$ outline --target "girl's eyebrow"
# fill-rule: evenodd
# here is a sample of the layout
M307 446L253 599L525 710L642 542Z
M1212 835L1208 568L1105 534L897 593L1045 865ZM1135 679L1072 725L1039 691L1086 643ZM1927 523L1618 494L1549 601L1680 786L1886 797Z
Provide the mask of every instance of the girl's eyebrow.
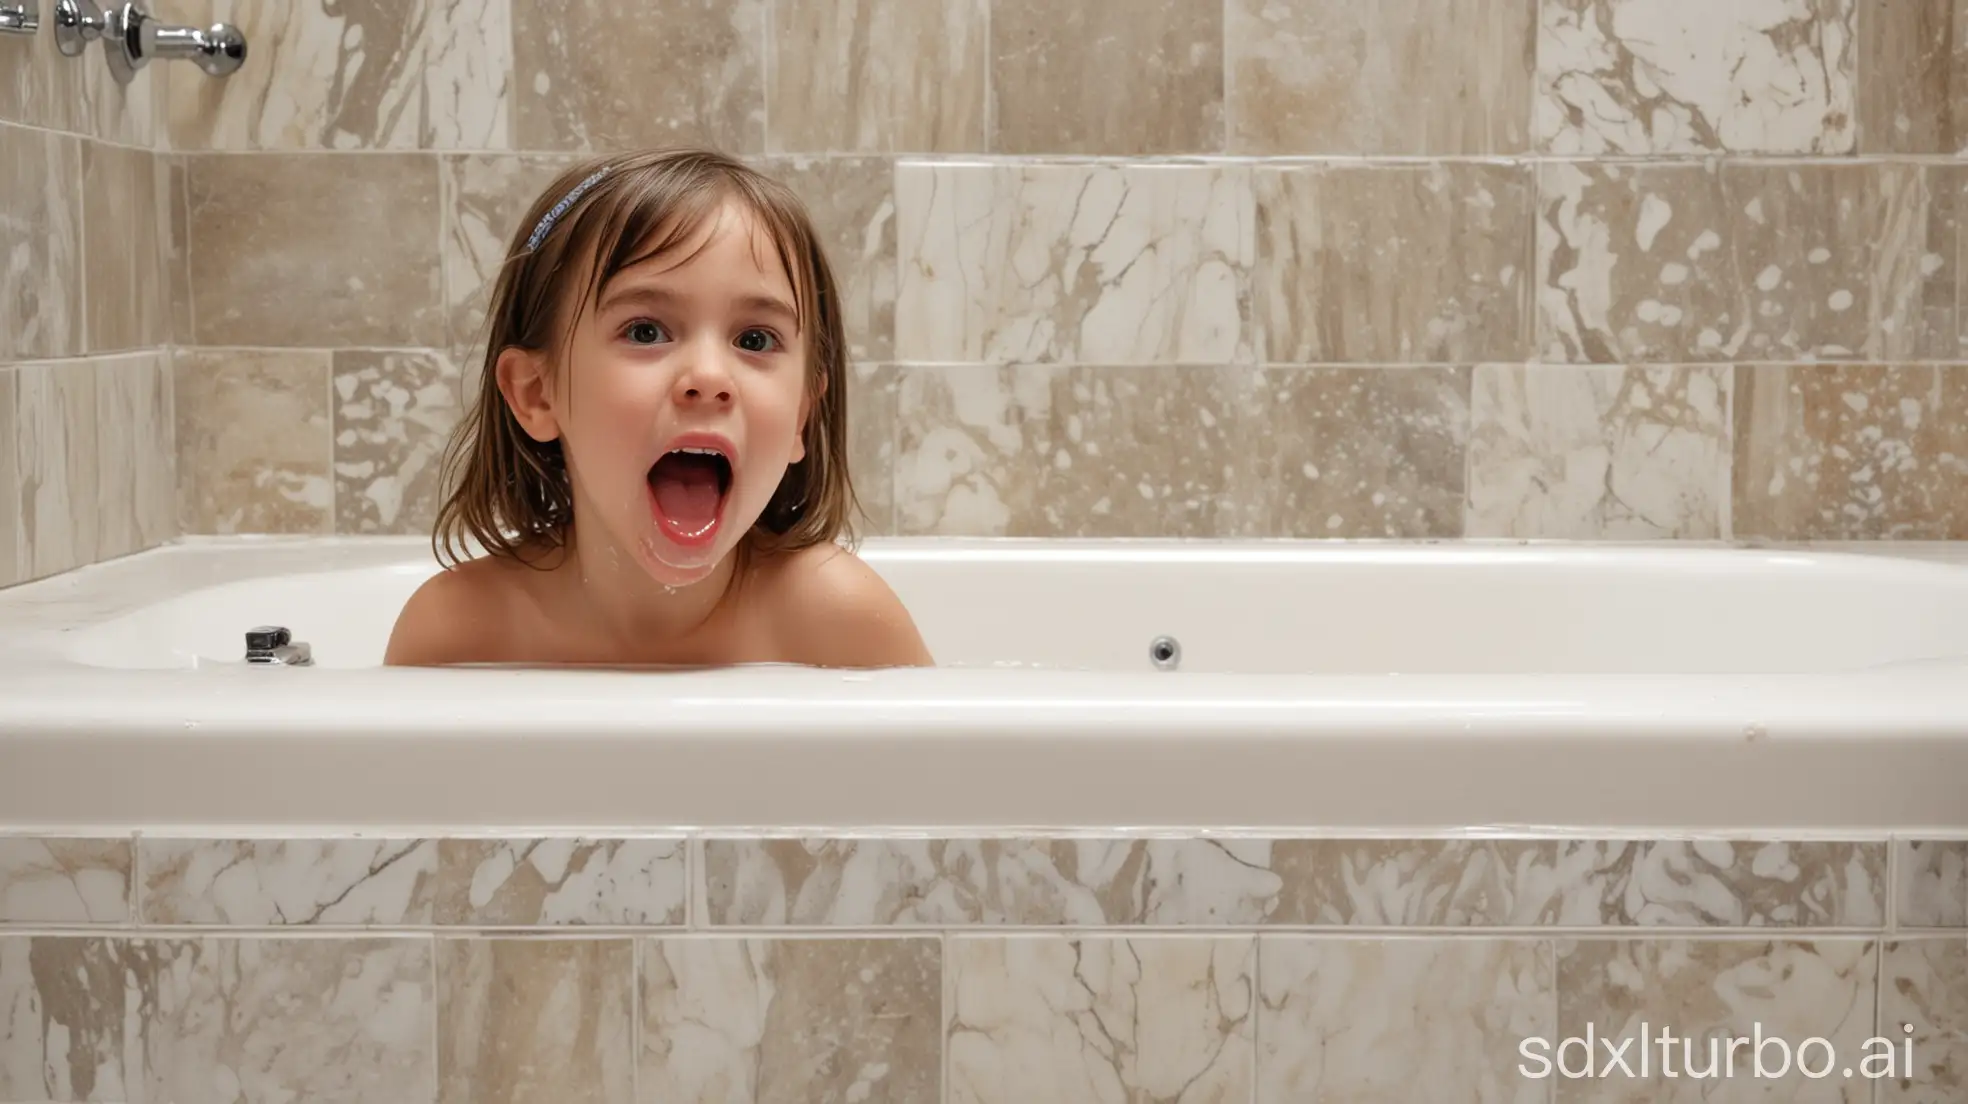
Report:
M600 310L605 311L624 304L639 303L660 306L676 305L686 298L666 289L648 285L630 285L606 294L600 305ZM752 294L739 297L736 304L740 310L778 315L782 321L797 325L798 315L781 297L768 294Z

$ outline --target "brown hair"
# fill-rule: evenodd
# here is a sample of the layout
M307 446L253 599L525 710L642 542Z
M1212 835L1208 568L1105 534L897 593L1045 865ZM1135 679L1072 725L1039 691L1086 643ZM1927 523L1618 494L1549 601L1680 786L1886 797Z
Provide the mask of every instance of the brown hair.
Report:
M449 442L442 470L447 492L432 535L439 561L456 563L468 536L492 554L524 561L527 550L563 545L572 519L573 498L559 440L539 442L522 430L498 386L495 365L505 348L563 351L581 309L594 306L610 279L622 270L676 248L727 201L737 201L759 220L794 288L794 306L808 358L807 392L813 399L803 432L805 456L789 468L741 550L788 551L834 540L849 532L856 501L847 469L846 346L837 285L804 205L788 188L731 158L707 150L671 149L593 158L564 170L532 203L513 234L490 299L479 392ZM581 184L605 170L561 212L533 251L526 247L539 222ZM578 277L586 298L571 294Z

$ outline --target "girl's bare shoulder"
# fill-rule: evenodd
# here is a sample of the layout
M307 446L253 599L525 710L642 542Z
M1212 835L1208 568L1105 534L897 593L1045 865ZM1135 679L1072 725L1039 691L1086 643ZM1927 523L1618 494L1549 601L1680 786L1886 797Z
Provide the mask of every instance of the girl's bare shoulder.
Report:
M777 627L778 635L795 662L835 667L930 666L934 661L908 611L890 586L872 567L848 550L834 544L823 544L776 556L761 565L757 600Z
M529 589L526 567L493 558L479 558L444 568L421 584L406 603L395 623L384 660L386 665L417 666L500 661L508 651L522 599Z

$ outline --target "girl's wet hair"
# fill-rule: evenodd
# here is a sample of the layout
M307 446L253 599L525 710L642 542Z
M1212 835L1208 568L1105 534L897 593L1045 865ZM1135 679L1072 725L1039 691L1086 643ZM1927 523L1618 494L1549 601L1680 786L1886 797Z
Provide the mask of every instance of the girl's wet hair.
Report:
M468 538L491 554L526 561L530 553L563 545L573 518L573 495L559 440L538 442L520 427L497 384L496 363L506 347L551 353L550 370L563 371L575 321L598 300L610 280L624 269L679 248L729 201L751 213L792 284L801 339L805 345L810 412L803 430L805 457L791 465L743 547L758 551L790 551L847 535L856 503L846 463L846 346L837 285L804 206L788 188L731 158L710 151L682 149L593 158L564 170L535 200L517 225L495 283L485 331L479 388L447 448L442 471L446 490L432 539L441 563L465 560Z

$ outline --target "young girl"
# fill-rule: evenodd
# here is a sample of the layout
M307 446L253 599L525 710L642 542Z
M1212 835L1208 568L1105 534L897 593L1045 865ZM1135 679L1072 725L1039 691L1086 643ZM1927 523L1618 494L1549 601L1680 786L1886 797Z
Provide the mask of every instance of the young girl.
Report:
M803 207L786 188L717 153L685 150L600 158L569 170L545 190L522 221L493 292L483 385L446 458L447 496L432 541L445 568L418 589L400 613L384 661L391 665L504 664L709 665L762 662L851 667L929 665L931 658L905 609L876 573L838 544L855 503L846 465L846 367L839 292ZM475 561L457 554L468 536L488 553Z

